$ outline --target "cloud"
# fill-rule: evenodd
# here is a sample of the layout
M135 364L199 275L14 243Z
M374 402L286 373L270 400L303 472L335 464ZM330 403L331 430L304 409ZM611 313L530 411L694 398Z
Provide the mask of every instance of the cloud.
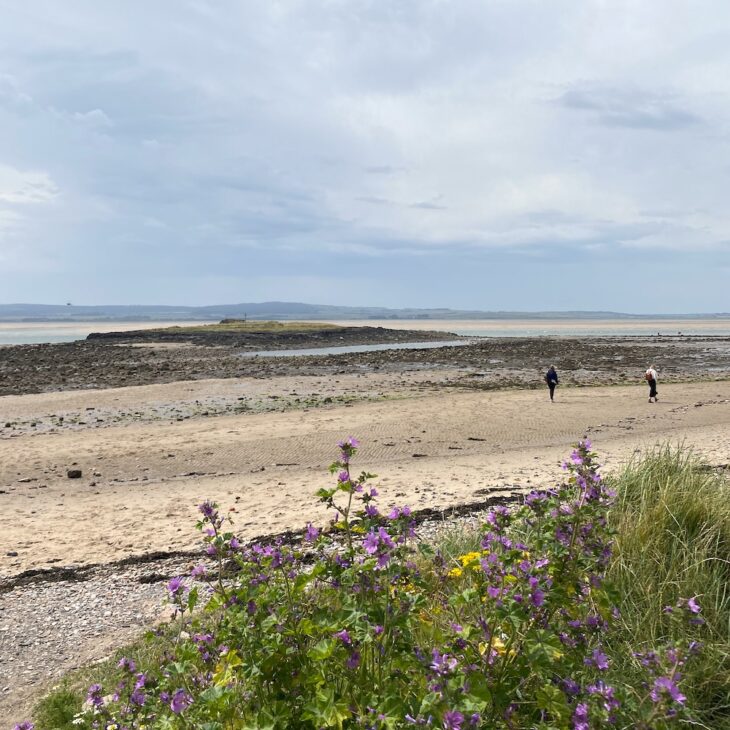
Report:
M0 203L15 205L24 205L49 202L57 196L59 191L56 185L47 173L42 171L23 171L4 165L0 164Z
M668 259L693 252L710 268L725 254L730 228L725 202L730 154L725 142L730 99L725 85L730 69L730 8L708 0L691 9L654 0L615 7L597 0L552 3L410 0L393 4L359 0L325 3L184 0L113 3L41 0L5 8L0 34L0 231L2 246L30 271L41 260L44 275L11 281L5 296L28 298L29 291L65 293L63 273L85 271L107 282L128 264L136 273L119 295L137 301L165 280L169 299L182 301L194 276L201 276L200 299L215 299L214 277L238 269L240 282L256 280L264 298L287 298L266 275L283 260L297 260L296 281L303 287L336 263L350 270L399 261L404 287L388 287L389 296L421 290L405 278L428 275L405 261L428 261L446 282L458 280L458 260L472 256L486 267L497 257L512 256L516 272L526 260L593 257L595 277L608 257L663 252ZM167 275L173 261L177 279Z
M112 127L113 124L110 118L105 114L103 110L97 108L84 113L80 112L76 112L72 115L74 119L90 126L91 127Z
M610 127L622 127L640 130L677 131L701 123L701 118L696 114L677 105L675 100L670 97L640 91L633 89L573 89L560 96L559 103L566 108L586 112L598 123Z

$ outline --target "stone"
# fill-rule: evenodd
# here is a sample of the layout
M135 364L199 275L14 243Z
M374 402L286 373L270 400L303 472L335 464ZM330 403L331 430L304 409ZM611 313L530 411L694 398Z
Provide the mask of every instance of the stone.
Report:
M67 477L70 479L77 479L82 477L82 470L80 469L69 469L67 472Z

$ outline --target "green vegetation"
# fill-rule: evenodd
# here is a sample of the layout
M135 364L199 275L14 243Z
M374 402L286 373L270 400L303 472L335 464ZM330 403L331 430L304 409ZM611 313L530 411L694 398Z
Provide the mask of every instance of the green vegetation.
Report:
M714 730L729 728L730 584L730 506L728 481L682 449L664 448L635 461L613 479L601 480L588 442L580 444L565 464L567 479L559 489L533 492L521 507L491 509L479 531L449 528L431 545L415 543L409 507L379 514L369 474L351 475L350 464L358 443L352 438L341 443L336 485L317 494L339 516L325 535L309 524L302 546L240 544L213 503L202 503L200 527L219 571L196 567L197 586L176 578L167 587L178 617L166 630L103 665L79 672L43 701L36 714L36 730L83 728L204 728L211 730L298 728L402 728L421 725L448 730L475 728L671 728L687 724ZM198 608L204 586L212 591L211 599Z
M632 462L613 480L618 496L609 516L616 532L614 558L608 575L616 588L623 632L616 654L625 656L624 647L651 647L662 641L682 639L682 628L664 608L675 605L682 596L697 596L702 606L702 660L685 669L685 685L688 702L697 709L698 718L709 728L730 727L730 486L726 475L712 470L687 449L665 446ZM631 662L624 662L624 671L632 672Z
M160 332L190 334L225 333L265 334L278 333L310 333L315 331L341 329L341 326L328 323L307 321L303 322L291 321L264 321L232 319L222 321L216 324L210 324L195 326L176 326L147 330L155 333Z

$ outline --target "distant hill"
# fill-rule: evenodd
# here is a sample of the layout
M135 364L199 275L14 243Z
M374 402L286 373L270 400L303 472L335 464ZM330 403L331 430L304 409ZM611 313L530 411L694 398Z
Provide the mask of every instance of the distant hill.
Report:
M270 319L287 320L291 319L318 320L411 319L457 320L461 319L490 320L539 319L622 319L631 320L654 319L729 319L730 313L657 315L653 314L640 315L605 311L546 311L542 312L457 310L445 308L426 309L422 308L391 309L380 307L351 307L274 301L269 302L214 305L197 307L145 305L107 305L87 306L31 304L0 304L0 321L31 322L94 321L167 321L182 320L217 321L225 318Z

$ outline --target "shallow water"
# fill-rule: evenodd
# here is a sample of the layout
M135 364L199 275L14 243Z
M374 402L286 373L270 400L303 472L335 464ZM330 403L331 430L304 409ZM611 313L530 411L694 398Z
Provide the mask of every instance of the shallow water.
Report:
M730 336L730 318L715 319L579 320L537 320L533 319L497 320L405 320L333 320L332 323L348 326L376 326L401 330L432 330L453 333L470 337L507 337L568 336L579 337L608 336L679 335ZM174 326L204 325L212 323L201 321L169 321L157 322L146 320L121 322L96 321L76 322L0 322L0 345L49 343L68 342L85 339L91 332L135 330Z
M145 320L143 321L111 322L107 321L65 322L0 322L0 345L34 344L70 342L84 339L93 332L127 331L131 330L154 329L162 327L210 324L210 322L198 321L174 321L158 322Z
M285 357L315 355L322 355L373 352L389 350L416 349L431 349L443 347L457 347L472 344L472 341L448 341L436 342L431 341L427 342L362 345L323 347L319 348L261 351L240 353L241 357L247 358L258 357Z
M345 325L378 326L393 329L424 330L442 331L470 337L533 337L544 336L567 337L642 336L658 335L667 336L687 335L704 336L730 336L730 317L713 319L630 319L542 319L428 320L361 320L356 322L336 321L332 323Z

